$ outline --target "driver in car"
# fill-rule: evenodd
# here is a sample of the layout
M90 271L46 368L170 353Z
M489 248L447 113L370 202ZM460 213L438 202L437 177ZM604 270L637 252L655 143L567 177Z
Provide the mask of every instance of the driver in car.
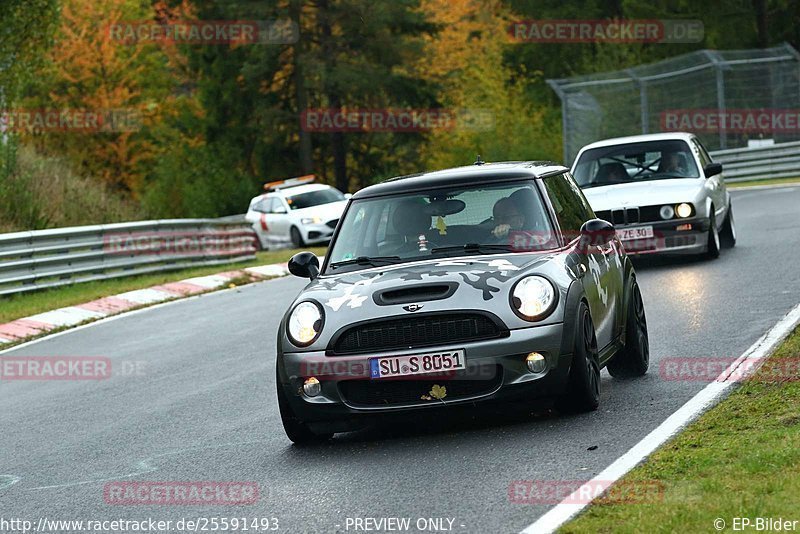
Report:
M672 151L662 153L662 159L659 166L658 172L661 173L685 175L687 171L685 167L685 157L681 152Z
M525 216L515 201L508 197L504 197L497 201L493 208L493 221L495 225L490 234L498 239L507 237L511 231L521 230L525 222Z

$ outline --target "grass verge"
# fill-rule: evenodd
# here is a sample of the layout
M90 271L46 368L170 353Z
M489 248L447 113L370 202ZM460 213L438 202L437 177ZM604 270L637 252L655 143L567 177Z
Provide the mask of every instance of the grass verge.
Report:
M619 482L627 487L637 487L656 482L663 488L662 498L652 498L640 503L622 502L594 505L559 531L568 533L599 532L699 532L734 531L734 518L780 518L797 521L794 531L800 531L800 378L797 359L800 354L800 328L798 328L767 361L754 377L746 381L725 400L699 419ZM715 528L715 522L720 519L726 523L722 529ZM745 531L757 532L754 522L750 528L738 528Z
M297 250L281 250L257 252L257 260L232 264L192 268L181 270L82 283L45 290L0 297L0 324L32 315L63 307L76 305L124 292L199 276L211 275L215 273L269 264L286 262ZM306 249L323 256L327 250L323 247Z
M782 178L759 180L754 180L742 182L726 183L728 188L739 188L755 186L770 185L785 185L800 184L800 177L791 177L789 178Z

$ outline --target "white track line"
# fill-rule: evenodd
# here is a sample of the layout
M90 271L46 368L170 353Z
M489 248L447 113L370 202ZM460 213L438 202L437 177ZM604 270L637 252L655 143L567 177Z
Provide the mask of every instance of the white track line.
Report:
M618 480L644 460L654 451L700 415L723 399L726 392L736 383L757 370L771 353L793 330L800 322L800 305L798 305L728 367L715 381L710 383L638 443L593 479L582 486L522 531L522 534L537 534L554 532L588 506L589 502L585 496L594 494L593 488L597 488L601 482L607 485ZM736 369L745 361L754 364L743 373L735 373ZM734 380L727 380L733 375Z

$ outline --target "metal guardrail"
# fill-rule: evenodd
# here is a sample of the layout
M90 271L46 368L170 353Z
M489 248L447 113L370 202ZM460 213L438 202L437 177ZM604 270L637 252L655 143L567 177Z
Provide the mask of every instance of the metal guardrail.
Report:
M243 222L212 219L174 219L87 226L0 234L0 296L83 282L201 266L215 265L255 259L255 235L250 225Z
M743 181L779 178L800 177L800 142L790 142L759 147L729 149L709 152L715 162L722 163L725 181L734 183Z

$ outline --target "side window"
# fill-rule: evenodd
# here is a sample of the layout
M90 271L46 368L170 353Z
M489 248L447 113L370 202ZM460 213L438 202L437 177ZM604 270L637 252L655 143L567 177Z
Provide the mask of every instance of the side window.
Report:
M591 208L580 190L567 173L543 179L547 193L555 211L562 232L569 235L576 235L585 221L594 218Z
M583 191L569 172L568 172L563 175L570 186L570 187L579 198L583 207L584 215L586 217L583 222L595 218L596 216L590 204L584 195Z
M708 164L712 162L711 158L703 145L696 139L691 139L696 149L699 153L700 160L703 168L705 168Z
M270 213L286 213L286 208L282 200L278 197L274 197L271 199L272 203L270 207L271 208Z
M270 213L271 205L271 198L262 198L253 205L253 210L257 212L264 213Z

